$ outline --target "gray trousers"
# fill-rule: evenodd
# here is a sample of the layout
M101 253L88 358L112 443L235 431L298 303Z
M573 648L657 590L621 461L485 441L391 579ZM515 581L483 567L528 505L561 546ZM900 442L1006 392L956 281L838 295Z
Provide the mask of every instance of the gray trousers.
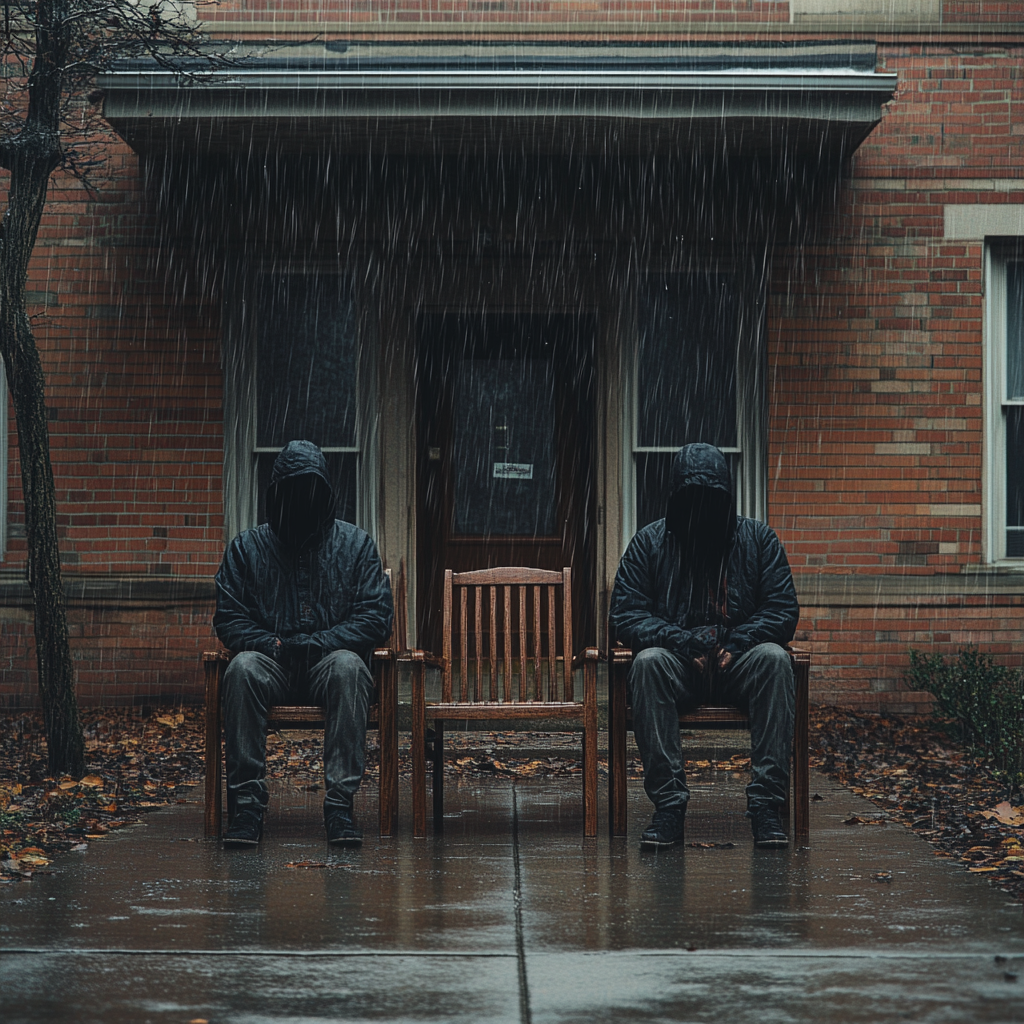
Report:
M762 805L781 805L787 796L795 707L795 682L790 657L781 646L767 642L753 648L735 660L726 671L717 671L710 682L693 667L663 648L645 649L635 657L628 678L633 714L634 732L643 762L645 791L657 808L684 807L690 797L686 782L678 716L703 704L736 706L746 712L750 719L752 777L746 791L749 810Z
M325 730L323 756L326 793L324 803L325 815L340 808L349 812L364 771L364 749L368 712L374 686L370 671L358 655L349 651L336 651L325 656L305 673L289 673L272 659L258 652L240 652L229 662L224 675L222 692L229 812L232 816L243 808L263 812L269 802L266 778L266 743L268 710L276 704L311 702L325 708Z

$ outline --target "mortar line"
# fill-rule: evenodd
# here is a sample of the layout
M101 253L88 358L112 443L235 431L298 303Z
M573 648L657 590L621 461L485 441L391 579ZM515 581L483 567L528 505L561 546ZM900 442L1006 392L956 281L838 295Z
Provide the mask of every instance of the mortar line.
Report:
M532 1017L528 984L522 914L522 892L516 778L512 779L512 828L514 871L514 894L515 935L518 972L520 1012L521 1024L532 1024Z

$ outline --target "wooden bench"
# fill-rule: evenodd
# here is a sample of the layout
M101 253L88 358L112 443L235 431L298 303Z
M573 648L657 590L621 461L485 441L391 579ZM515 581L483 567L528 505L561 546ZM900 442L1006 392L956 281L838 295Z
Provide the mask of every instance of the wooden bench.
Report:
M379 828L381 836L390 836L396 833L398 800L397 664L405 656L406 630L404 566L400 566L397 586L392 586L395 597L395 619L391 637L386 646L374 650L371 663L375 684L375 699L368 712L368 728L378 729L380 754L379 803ZM206 732L205 743L205 835L220 836L222 824L222 779L223 773L221 689L224 671L232 656L226 649L204 651ZM281 705L271 707L268 716L268 730L284 728L311 729L324 727L323 707ZM392 581L391 569L385 569L388 579Z
M610 828L612 836L625 836L627 832L626 777L626 732L633 727L632 710L627 701L627 676L632 663L632 650L615 645L609 652L609 812ZM809 677L810 653L789 649L795 674L795 707L793 757L791 776L793 792L792 803L795 842L805 846L809 840ZM749 721L745 713L735 708L703 706L679 717L680 726L687 728L749 727ZM786 814L790 808L787 800Z
M472 722L555 719L583 729L583 811L585 837L597 836L597 725L596 676L599 651L590 647L574 660L572 653L571 570L554 571L531 568L506 567L459 573L445 572L443 602L443 649L441 658L414 651L412 726L414 837L426 836L426 720L433 719L433 805L435 833L443 824L444 754L444 723L449 720ZM427 664L442 669L441 702L426 704L423 673ZM583 702L574 700L573 669L583 666ZM453 667L459 663L458 685L453 687ZM459 595L457 623L454 610L454 593Z

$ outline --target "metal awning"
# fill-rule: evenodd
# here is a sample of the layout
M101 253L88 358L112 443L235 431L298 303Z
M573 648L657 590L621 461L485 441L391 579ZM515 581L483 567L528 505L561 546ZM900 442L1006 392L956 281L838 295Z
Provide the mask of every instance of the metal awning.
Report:
M898 77L860 67L728 67L727 57L707 66L708 61L652 59L644 50L609 59L588 49L574 60L564 50L557 57L503 60L488 52L486 60L439 60L345 58L307 62L305 66L256 59L230 69L176 73L157 66L127 66L100 76L106 119L139 151L176 149L227 152L255 143L302 150L337 143L348 149L434 151L527 136L537 150L647 150L707 140L752 150L786 146L841 155L853 151L881 118L881 105L892 97Z

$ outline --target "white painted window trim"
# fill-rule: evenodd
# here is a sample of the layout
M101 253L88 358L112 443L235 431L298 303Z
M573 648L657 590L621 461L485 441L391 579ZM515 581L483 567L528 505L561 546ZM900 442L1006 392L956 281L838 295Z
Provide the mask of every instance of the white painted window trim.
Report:
M752 518L767 520L767 467L765 387L766 356L763 326L764 303L760 294L750 297L748 293L747 301L741 301L737 332L737 367L736 410L738 447L721 449L724 454L740 454L740 469L734 482L738 514ZM620 491L622 497L620 549L623 554L636 531L636 481L635 454L647 452L676 452L676 447L638 446L637 441L639 325L634 301L624 305L630 312L623 320L629 325L620 342L619 374L623 392L620 466L621 470ZM744 279L738 273L734 278L741 296L745 289Z
M225 290L231 296L224 311L224 353L222 366L224 377L224 532L226 541L256 525L258 501L256 455L281 451L278 447L256 446L256 334L252 320L254 307L250 288L263 269L256 268L250 281ZM356 389L359 404L356 425L356 446L324 446L324 453L355 452L358 456L356 495L356 524L376 539L378 531L379 437L377 391L377 368L378 328L370 312L374 307L355 289L356 310L358 363ZM345 269L298 266L282 272L306 275L318 274L346 277Z
M1006 400L1006 300L1006 265L1009 260L1024 258L1024 247L1018 246L1015 250L1012 240L986 240L983 259L984 291L983 325L984 455L982 461L982 483L984 504L982 544L985 562L1024 569L1024 557L1007 557L1006 552L1006 447L1005 408L1024 403Z
M7 550L8 528L8 489L9 455L8 416L9 416L5 370L3 363L0 360L0 563L4 560Z

